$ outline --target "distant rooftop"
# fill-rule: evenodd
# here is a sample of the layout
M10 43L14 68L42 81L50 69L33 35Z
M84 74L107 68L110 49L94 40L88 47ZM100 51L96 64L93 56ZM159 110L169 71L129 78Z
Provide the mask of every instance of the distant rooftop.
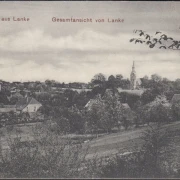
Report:
M15 112L16 110L16 108L14 107L2 107L4 108L0 108L0 113L8 113L12 111Z
M40 104L37 100L31 97L27 97L25 98L20 98L18 102L17 101L16 106L17 110L22 110L29 104Z
M90 99L89 101L85 106L86 109L91 110L92 106L96 103L98 103L99 99L95 98L96 99ZM122 103L123 108L126 109L130 109L129 105L126 103ZM103 99L102 102L104 102ZM119 101L119 103L120 103L120 102Z
M140 96L145 92L145 89L135 90L130 90L118 88L117 89L119 93L123 92L127 92L126 93Z

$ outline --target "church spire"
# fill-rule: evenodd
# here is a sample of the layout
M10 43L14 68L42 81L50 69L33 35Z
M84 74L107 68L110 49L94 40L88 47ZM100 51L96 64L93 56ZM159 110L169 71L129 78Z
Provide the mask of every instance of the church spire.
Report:
M132 69L136 70L135 69L135 62L133 60L133 65Z
M132 71L130 77L130 88L132 89L136 89L136 77L135 66L135 62L133 61Z

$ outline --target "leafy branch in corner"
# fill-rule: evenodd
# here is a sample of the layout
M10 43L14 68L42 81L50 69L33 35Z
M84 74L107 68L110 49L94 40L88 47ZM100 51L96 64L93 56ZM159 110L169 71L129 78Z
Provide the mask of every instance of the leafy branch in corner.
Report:
M168 37L167 35L162 33L163 32L158 31L157 30L155 34L153 35L155 36L151 36L150 34L145 33L145 31L139 30L134 30L133 33L138 34L139 37L140 35L140 38L134 38L130 39L130 42L134 42L135 44L138 43L145 44L151 48L158 47L160 49L165 49L180 50L180 41L178 40L173 39L172 37Z

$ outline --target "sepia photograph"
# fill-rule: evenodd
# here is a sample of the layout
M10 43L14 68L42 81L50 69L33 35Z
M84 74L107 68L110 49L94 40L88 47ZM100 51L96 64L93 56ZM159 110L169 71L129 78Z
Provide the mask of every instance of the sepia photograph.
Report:
M52 179L63 178L82 179L89 178L93 179L98 178L180 178L180 12L180 2L170 1L93 1L16 1L6 2L0 1L0 8L0 178L4 179L9 178L47 178Z

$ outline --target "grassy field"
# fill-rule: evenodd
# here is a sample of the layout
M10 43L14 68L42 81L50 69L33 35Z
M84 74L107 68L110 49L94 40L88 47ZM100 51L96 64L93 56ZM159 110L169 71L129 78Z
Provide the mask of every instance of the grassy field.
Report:
M137 129L124 131L116 133L111 134L101 135L97 139L95 135L72 135L74 134L61 136L61 138L69 138L75 141L80 140L82 141L80 142L87 141L85 140L90 139L90 141L88 141L83 145L85 146L89 146L89 148L87 158L91 158L97 155L100 157L115 154L118 152L123 153L128 152L132 152L140 148L142 143L141 137L142 133L143 132L148 128L146 127L142 127ZM14 128L4 127L0 129L1 139L1 144L4 150L8 147L7 140L10 137L17 137L18 133L21 137L21 141L33 141L34 136L34 132L38 130L41 135L43 135L43 132L44 124L41 122L37 123L33 123L14 125ZM173 139L174 147L176 150L176 161L180 161L180 155L179 157L180 151L180 122L175 122L173 123L164 125L163 128L168 128L168 131L170 131L174 132Z
M138 150L141 148L142 142L141 136L143 132L148 128L146 127L142 127L144 128L133 130L131 130L114 134L108 135L106 135L97 139L92 140L90 143L90 150L88 156L87 154L87 158L92 158L96 153L100 157L106 156L110 156L117 153L123 154L124 153L133 152ZM173 164L177 164L175 166L180 168L180 122L174 122L170 124L163 125L163 129L166 131L170 132L171 136L171 141L170 141L173 152L173 156L171 157L166 157L168 158L172 158L171 160Z
M0 171L0 177L10 177L5 173L9 173L9 168L12 169L9 174L13 177L32 177L35 171L35 177L61 177L59 176L66 177L66 171L71 172L78 167L78 173L85 173L85 177L91 177L96 170L95 168L91 173L92 167L96 166L96 162L103 160L103 165L116 154L127 155L140 150L143 144L142 135L148 128L148 126L146 126L134 129L130 129L126 131L122 131L115 133L108 134L94 135L90 134L84 135L71 134L65 135L61 135L47 129L50 125L46 122L39 122L37 123L19 124L17 125L4 127L0 129L0 137L2 150L1 152L4 157L11 157L11 162L6 170ZM171 145L172 156L166 155L168 157L165 157L172 166L173 171L180 169L180 122L174 122L172 123L163 125L161 130L170 134L170 138L167 142ZM63 161L71 162L66 166L64 174L60 174L59 170L64 170L61 167ZM31 168L34 163L42 162L40 167L42 167L41 171ZM20 169L14 167L19 163L24 167L26 167L26 171L22 174ZM17 146L12 146L11 142L8 140L17 139L18 141ZM44 175L44 167L51 169L52 165L54 167L53 172L49 172L49 169ZM74 169L68 168L72 161L73 163ZM86 172L87 166L90 170L90 174ZM10 152L9 156L5 156L6 152ZM2 167L6 167L7 163L3 164ZM18 148L14 150L13 147L19 147L19 151ZM36 148L38 148L38 153L36 153ZM31 153L35 159L31 158ZM23 160L25 156L28 160ZM2 158L0 164L4 161ZM89 162L90 166L85 163ZM151 126L155 126L155 124L151 124ZM55 170L57 174L53 174ZM78 145L81 148L78 150ZM28 174L29 170L30 167L30 174ZM10 147L8 143L10 143Z

